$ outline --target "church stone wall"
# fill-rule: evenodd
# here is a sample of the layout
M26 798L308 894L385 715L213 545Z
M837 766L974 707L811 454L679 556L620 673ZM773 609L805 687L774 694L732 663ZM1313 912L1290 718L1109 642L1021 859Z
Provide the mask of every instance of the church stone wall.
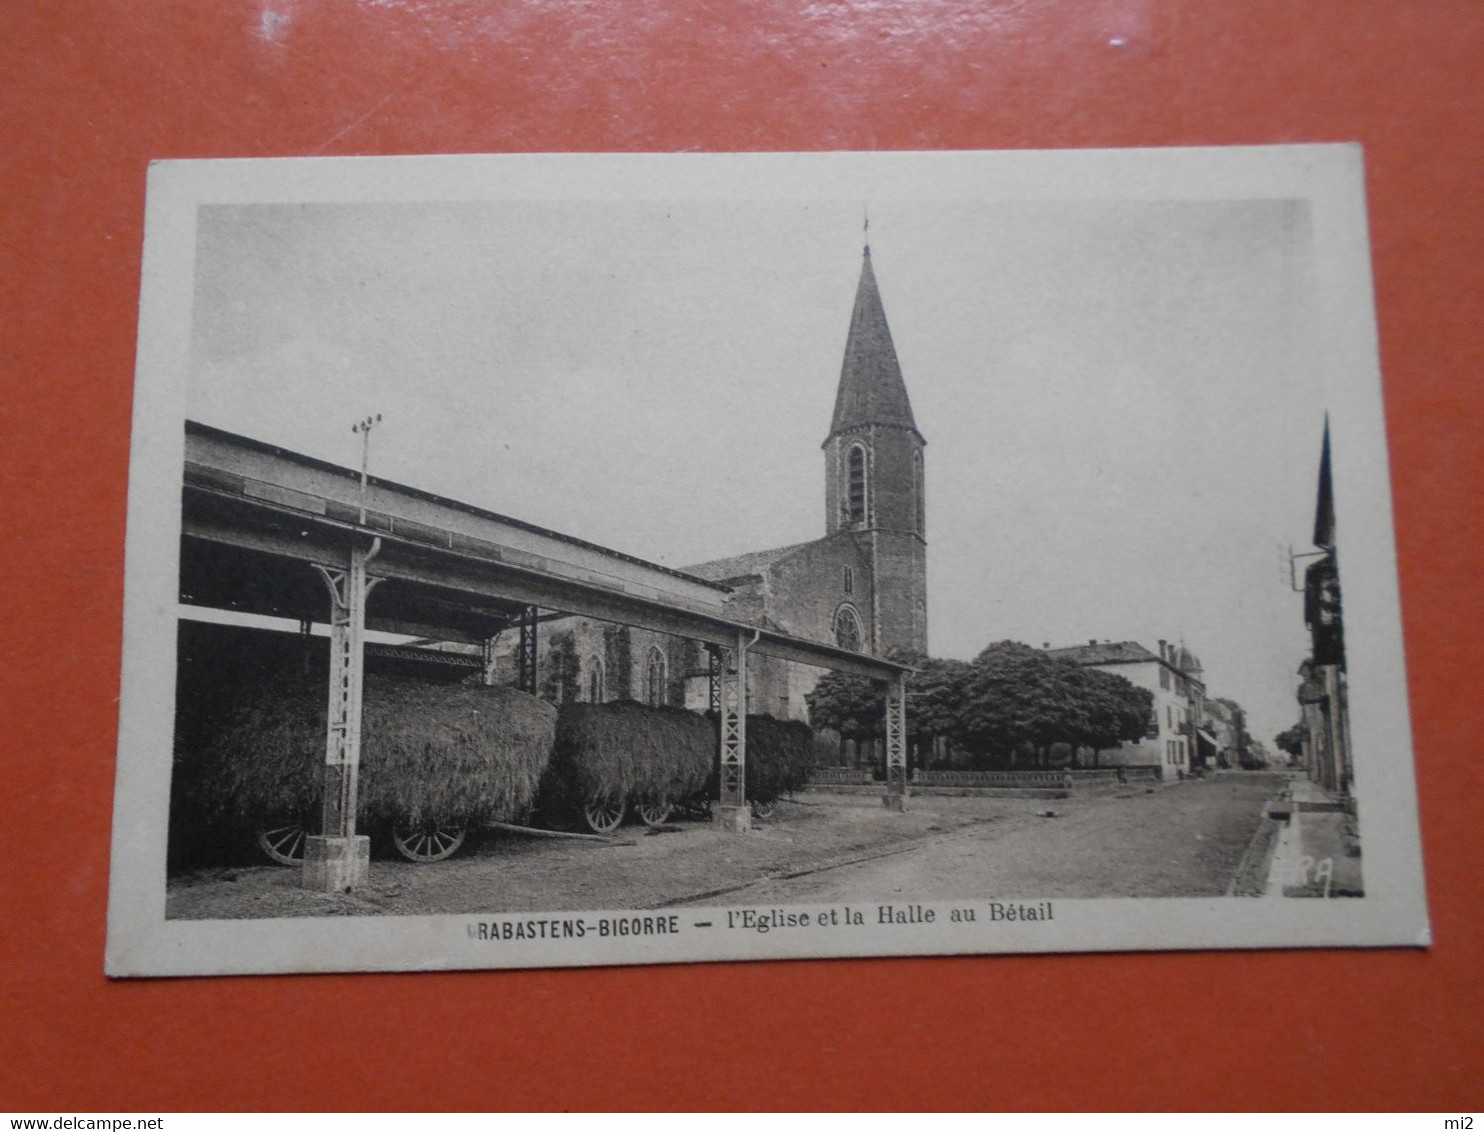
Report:
M764 589L769 623L791 635L827 644L835 644L835 616L842 603L851 603L859 613L866 641L870 639L873 598L870 558L858 543L858 536L847 531L809 544L769 567ZM846 590L845 569L852 571L852 593Z
M541 696L557 703L588 699L592 667L595 659L603 664L604 701L632 699L647 703L650 650L658 648L664 658L665 676L664 703L677 705L685 703L685 677L705 669L705 657L697 642L650 631L574 616L542 621L538 629L538 686ZM493 682L513 685L517 679L518 628L511 626L492 646L491 671Z
M757 613L766 613L766 624L788 634L822 643L835 644L835 615L844 602L854 606L862 626L863 647L869 648L873 599L870 556L861 548L859 534L841 532L810 544L769 566L764 582L747 599L758 603ZM807 720L806 697L826 670L756 655L749 660L749 711L781 718ZM851 569L851 590L847 593L845 570Z
M872 462L871 521L876 528L916 534L917 530L914 460L921 443L914 432L901 427L874 427L869 431Z
M876 650L882 655L897 652L927 655L925 572L925 546L914 536L879 530L875 534L879 630Z

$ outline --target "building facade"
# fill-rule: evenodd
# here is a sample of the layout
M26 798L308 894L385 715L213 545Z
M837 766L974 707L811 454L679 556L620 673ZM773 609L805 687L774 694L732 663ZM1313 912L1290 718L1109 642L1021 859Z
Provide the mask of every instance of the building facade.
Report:
M1313 539L1317 552L1305 571L1304 592L1305 621L1311 638L1311 655L1301 664L1299 698L1304 728L1304 761L1309 778L1334 795L1349 796L1354 781L1348 713L1348 688L1331 464L1329 427L1326 421L1322 444Z
M1204 728L1205 691L1202 666L1194 654L1185 648L1159 639L1156 652L1135 641L1093 641L1083 645L1045 650L1050 656L1114 673L1151 692L1155 698L1147 732L1138 742L1125 741L1116 749L1099 753L1099 765L1157 766L1164 778L1184 777L1199 760L1197 731Z

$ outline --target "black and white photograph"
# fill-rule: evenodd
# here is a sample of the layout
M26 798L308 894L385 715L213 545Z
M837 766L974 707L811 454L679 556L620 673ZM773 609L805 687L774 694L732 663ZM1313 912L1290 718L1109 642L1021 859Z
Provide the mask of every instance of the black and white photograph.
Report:
M108 973L131 975L510 967L915 954L1428 944L1360 150L1338 146L1070 152L434 157L157 162L150 174L132 449Z

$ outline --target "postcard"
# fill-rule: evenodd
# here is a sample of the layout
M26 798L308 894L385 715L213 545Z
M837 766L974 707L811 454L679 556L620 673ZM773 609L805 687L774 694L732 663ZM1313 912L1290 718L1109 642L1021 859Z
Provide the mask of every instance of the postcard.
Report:
M106 970L117 976L535 967L823 957L1428 944L1360 148L1324 145L1119 151L441 156L157 162L149 171L127 529L122 688Z

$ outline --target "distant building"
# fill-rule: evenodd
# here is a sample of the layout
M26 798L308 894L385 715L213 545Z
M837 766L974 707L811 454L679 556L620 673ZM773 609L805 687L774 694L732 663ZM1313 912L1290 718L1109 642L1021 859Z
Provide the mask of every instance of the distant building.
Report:
M1203 756L1215 761L1217 739L1208 731L1198 740L1198 727L1202 724L1205 699L1203 668L1193 652L1160 639L1156 652L1135 641L1090 641L1085 645L1044 650L1051 656L1117 674L1154 694L1154 704L1146 735L1137 742L1126 741L1116 749L1105 753L1099 758L1100 765L1159 766L1163 777L1184 777ZM1208 755L1202 756L1197 749L1197 741L1207 744Z
M1306 568L1304 586L1305 621L1311 636L1311 654L1298 671L1302 681L1298 694L1304 727L1304 762L1311 779L1335 795L1349 795L1353 778L1348 711L1348 691L1340 581L1336 543L1336 522L1332 482L1329 427L1326 419L1320 462L1313 543L1320 553Z
M1238 767L1242 756L1241 745L1241 729L1234 711L1220 700L1212 698L1205 701L1205 724L1214 741L1216 766L1220 768Z
M924 438L917 429L867 246L854 300L830 430L822 446L825 457L826 534L819 539L712 560L683 568L684 575L730 589L723 612L734 620L870 654L926 656L927 644ZM538 637L538 691L555 702L630 699L706 710L709 697L709 654L694 642L581 618L542 612ZM823 673L820 669L759 655L748 660L748 709L781 718L807 719L806 697ZM493 679L503 682L515 680L517 640L509 633L492 648Z

